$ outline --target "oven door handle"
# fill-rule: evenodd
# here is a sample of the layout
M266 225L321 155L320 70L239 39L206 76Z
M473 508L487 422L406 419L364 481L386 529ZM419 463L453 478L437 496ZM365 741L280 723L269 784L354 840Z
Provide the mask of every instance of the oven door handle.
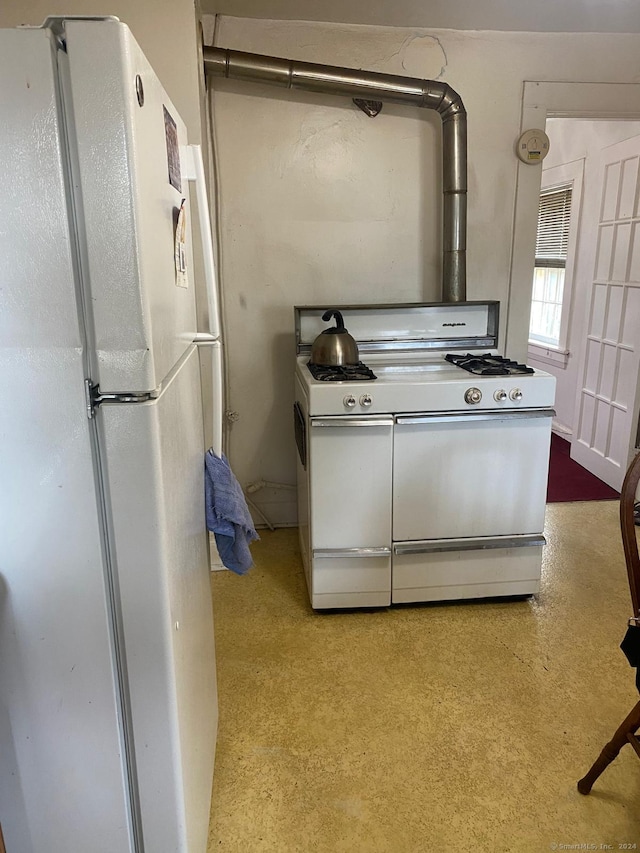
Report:
M395 416L395 423L399 425L413 425L437 423L463 422L468 420L481 421L500 421L516 419L551 418L555 415L554 409L523 410L492 412L485 412L445 413L424 414L408 416Z
M469 551L542 546L546 544L545 538L542 534L522 535L477 539L421 540L410 542L394 543L393 552L397 556L428 553Z
M370 427L393 426L394 422L393 417L365 418L355 418L340 416L325 418L311 418L310 423L312 428L333 428Z

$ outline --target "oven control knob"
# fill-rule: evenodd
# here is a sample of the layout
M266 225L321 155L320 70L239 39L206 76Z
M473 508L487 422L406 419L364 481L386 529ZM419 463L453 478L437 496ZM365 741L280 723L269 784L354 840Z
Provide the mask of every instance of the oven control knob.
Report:
M515 388L511 390L509 395L511 400L515 401L519 401L522 399L523 395L521 389L517 388Z
M473 387L466 390L464 397L465 401L470 404L476 404L480 402L482 398L482 393L480 389Z
M343 402L345 407L349 408L353 408L356 404L356 400L354 396L350 395L349 395L344 398Z
M365 394L360 397L359 403L360 402L361 407L370 407L372 404L372 399L370 395L369 394Z
M506 391L503 389L498 389L494 394L494 399L498 402L502 402L506 400L508 396Z

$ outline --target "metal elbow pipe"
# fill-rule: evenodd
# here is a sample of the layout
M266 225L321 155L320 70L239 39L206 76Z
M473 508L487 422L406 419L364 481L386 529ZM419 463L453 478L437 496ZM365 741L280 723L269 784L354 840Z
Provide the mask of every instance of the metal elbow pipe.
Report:
M441 115L443 130L443 243L442 297L445 302L466 301L467 158L467 129L466 112L460 96L449 86L440 82L312 63L301 62L214 47L205 46L203 50L205 74L250 82L264 83L295 89L407 104L437 111Z

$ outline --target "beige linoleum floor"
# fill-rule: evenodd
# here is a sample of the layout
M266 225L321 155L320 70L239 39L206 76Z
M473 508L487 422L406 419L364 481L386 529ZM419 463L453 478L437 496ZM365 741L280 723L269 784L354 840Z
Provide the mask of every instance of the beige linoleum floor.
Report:
M542 591L537 600L398 607L380 611L316 614L309 608L295 530L265 531L254 547L255 568L243 578L224 572L212 574L218 662L220 720L209 845L209 852L421 853L427 851L538 851L570 849L640 849L640 762L628 745L600 779L589 797L578 795L575 785L637 699L632 671L619 648L630 607L615 501L549 505L547 509L547 538Z

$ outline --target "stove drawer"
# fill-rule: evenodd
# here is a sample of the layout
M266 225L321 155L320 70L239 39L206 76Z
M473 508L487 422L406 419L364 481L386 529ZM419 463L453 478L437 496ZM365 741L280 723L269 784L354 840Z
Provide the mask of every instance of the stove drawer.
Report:
M541 533L544 522L552 414L550 410L397 417L394 430L393 541L451 539Z
M376 417L357 417L312 418L309 423L308 449L311 549L350 549L391 548L391 491L393 435L393 420L390 416Z
M392 580L392 602L405 603L420 601L442 601L473 598L530 595L538 593L541 573L542 548L544 541L543 536L524 536L490 540L450 540L440 543L398 543L394 545Z
M391 549L379 549L353 549L352 554L347 551L336 551L317 549L313 551L313 594L359 592L389 592L391 587Z

